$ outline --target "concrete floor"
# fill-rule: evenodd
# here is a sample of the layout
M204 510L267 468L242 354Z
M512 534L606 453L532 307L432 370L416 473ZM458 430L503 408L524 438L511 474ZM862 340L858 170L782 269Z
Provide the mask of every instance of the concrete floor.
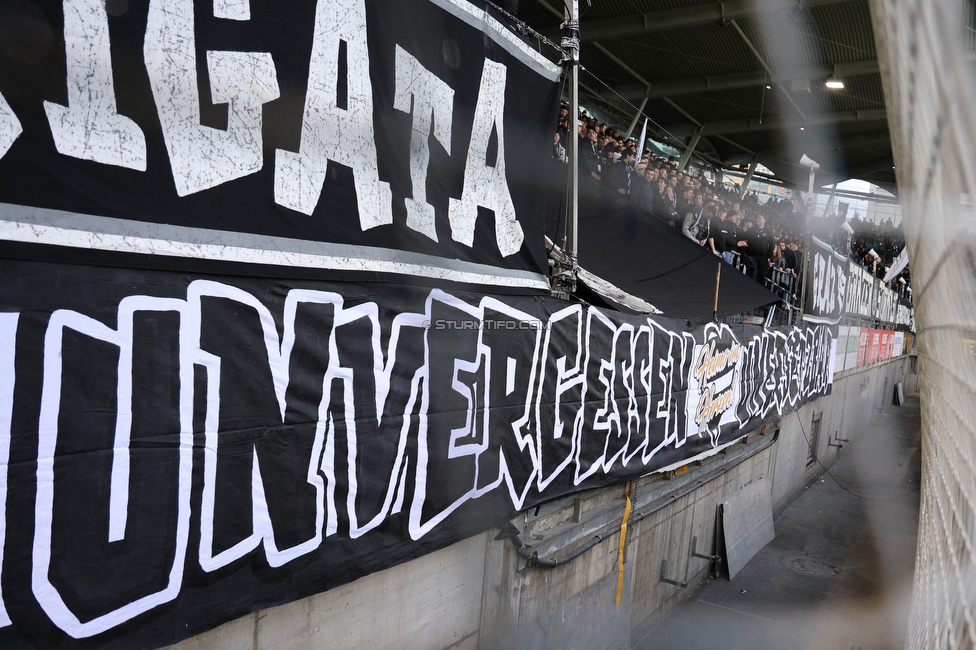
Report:
M693 595L632 644L634 649L721 650L874 650L902 648L906 633L918 527L920 456L920 413L918 397L907 398L905 407L888 407L868 430L846 445L835 463L775 516L776 538L758 553L731 582L724 576L703 582Z

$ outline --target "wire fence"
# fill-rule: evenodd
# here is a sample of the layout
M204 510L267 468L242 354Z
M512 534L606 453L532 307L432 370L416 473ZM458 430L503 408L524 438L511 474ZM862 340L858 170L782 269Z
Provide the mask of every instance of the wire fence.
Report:
M972 1L872 0L871 4L885 90L913 279L918 335L920 392L922 403L922 488L918 547L908 648L971 648L976 646L976 427L976 347L976 279L976 211L972 197L976 194L976 127L974 77L971 55L972 34L958 18L973 10Z

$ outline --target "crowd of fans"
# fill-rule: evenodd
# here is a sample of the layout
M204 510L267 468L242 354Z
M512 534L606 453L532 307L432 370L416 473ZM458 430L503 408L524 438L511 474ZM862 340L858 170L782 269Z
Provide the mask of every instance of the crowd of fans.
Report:
M579 117L576 136L579 140L579 171L629 199L648 213L672 226L690 239L789 300L801 267L804 224L809 222L801 212L806 208L787 199L772 198L763 202L754 191L742 195L740 187L734 185L718 186L695 174L680 170L673 156L667 158L645 151L637 160L637 144L584 112ZM881 279L905 245L901 225L894 226L890 218L878 224L864 220L855 214L848 222L854 235L841 226L847 217L837 215L817 221L816 235L842 251L848 246L853 261ZM568 162L565 144L571 136L568 104L562 103L553 148L553 157L563 162ZM889 283L891 287L903 295L910 290L910 274L907 268Z
M890 218L878 223L864 221L856 214L849 222L854 232L851 239L850 252L851 259L873 274L883 279L890 268L905 246L904 234L901 225L894 226ZM902 294L911 289L911 275L907 267L889 282L890 287Z
M854 261L867 268L877 260L889 267L904 247L904 236L901 225L894 227L890 218L879 223L867 222L856 215L848 222L854 231L851 244L851 256ZM878 255L870 255L871 250L875 251Z
M812 224L816 236L841 251L847 250L852 261L877 277L883 279L905 246L904 234L901 225L895 226L890 218L877 223L863 219L859 214L855 213L850 219L844 214L833 214ZM910 269L906 268L888 282L890 288L904 296L911 287ZM846 221L850 228L846 230L843 225Z
M626 196L648 213L670 225L717 256L788 298L800 268L802 243L800 220L795 218L793 202L787 200L771 199L764 202L753 192L742 195L739 187L716 185L697 175L680 170L673 157L665 158L645 151L638 161L636 144L584 113L580 116L578 129L580 173L588 175L613 191ZM553 158L566 161L565 143L570 136L568 105L560 108L558 127L554 139Z

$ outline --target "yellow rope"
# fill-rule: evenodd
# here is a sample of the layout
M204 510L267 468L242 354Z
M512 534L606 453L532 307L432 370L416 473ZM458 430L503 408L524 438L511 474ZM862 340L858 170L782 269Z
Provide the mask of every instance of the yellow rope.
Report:
M632 506L631 496L632 482L627 482L625 489L625 494L626 502L625 511L621 526L618 554L618 581L616 597L616 607L619 608L622 595L624 579L624 552L629 519L631 514Z

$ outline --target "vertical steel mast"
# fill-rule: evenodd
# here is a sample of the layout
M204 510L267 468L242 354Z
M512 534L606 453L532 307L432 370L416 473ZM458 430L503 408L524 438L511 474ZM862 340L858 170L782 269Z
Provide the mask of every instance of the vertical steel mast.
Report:
M554 290L558 293L570 293L575 291L578 269L578 191L579 139L576 125L579 114L579 52L580 48L579 29L579 0L564 0L564 21L561 26L566 31L560 43L564 54L563 62L567 69L569 77L570 113L570 127L567 145L568 162L567 203L567 223L563 243L563 251L566 256L566 268L559 270Z

